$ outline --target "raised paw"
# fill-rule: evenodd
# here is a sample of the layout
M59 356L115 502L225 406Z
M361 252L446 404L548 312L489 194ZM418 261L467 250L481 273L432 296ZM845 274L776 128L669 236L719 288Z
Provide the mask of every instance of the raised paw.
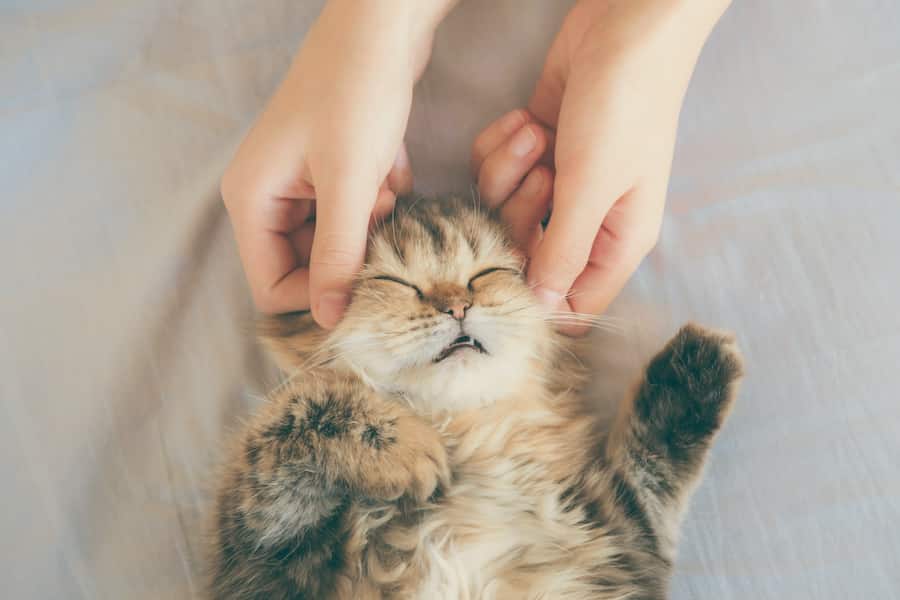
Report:
M652 384L681 388L701 399L713 392L726 388L741 377L743 372L741 359L733 335L706 329L698 325L691 323L684 326L657 356L652 361L647 369L647 381Z
M650 428L672 444L681 445L704 439L716 431L721 424L734 399L736 383L743 373L741 358L731 335L709 330L694 324L688 324L653 358L646 370L645 379L635 403L636 413Z

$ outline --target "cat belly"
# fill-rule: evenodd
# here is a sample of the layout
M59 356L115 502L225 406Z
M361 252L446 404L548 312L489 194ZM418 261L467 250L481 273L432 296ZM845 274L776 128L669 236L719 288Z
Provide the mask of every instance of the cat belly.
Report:
M554 413L517 404L516 410L507 410L496 421L483 416L469 428L460 427L456 432L453 485L443 493L437 505L423 515L415 557L417 575L414 598L457 600L461 598L492 600L526 600L533 597L603 600L606 596L598 593L589 576L598 562L613 552L603 529L585 523L583 510L573 510L563 499L585 459L578 450L590 447L587 428L576 421L564 421Z
M422 531L426 532L415 555L420 576L415 598L450 600L465 598L493 600L540 598L591 598L595 600L618 597L599 594L590 577L600 561L613 551L610 541L604 539L602 530L587 528L577 514L564 510L556 483L533 484L525 488L499 480L471 482L458 486L424 522Z

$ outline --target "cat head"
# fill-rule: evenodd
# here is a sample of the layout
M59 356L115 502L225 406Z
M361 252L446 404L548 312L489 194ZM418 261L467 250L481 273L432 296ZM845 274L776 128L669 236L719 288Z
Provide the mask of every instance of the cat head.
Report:
M399 200L391 217L374 229L369 241L365 266L358 276L345 317L331 333L317 328L308 314L278 317L265 322L262 336L286 370L301 370L326 363L351 370L378 390L405 396L421 412L455 411L489 404L535 382L558 339L523 277L523 259L511 245L501 224L487 210L457 198L437 200Z

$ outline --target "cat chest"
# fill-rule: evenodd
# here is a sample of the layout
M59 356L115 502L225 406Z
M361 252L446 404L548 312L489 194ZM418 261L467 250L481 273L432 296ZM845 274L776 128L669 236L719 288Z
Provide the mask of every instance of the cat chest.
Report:
M571 557L584 535L578 516L569 512L562 498L567 486L559 481L552 465L521 455L499 453L485 460L473 460L455 465L453 486L446 491L432 510L426 513L421 523L421 542L415 555L420 578L417 598L523 598L544 586L543 580L553 576Z

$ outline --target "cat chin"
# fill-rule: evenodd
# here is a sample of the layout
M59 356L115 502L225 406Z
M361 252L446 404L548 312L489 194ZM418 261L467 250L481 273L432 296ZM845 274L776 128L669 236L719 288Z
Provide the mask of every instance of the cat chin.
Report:
M509 360L472 353L457 356L452 356L444 361L412 369L397 375L393 378L392 387L403 395L417 412L424 414L454 413L490 405L520 389L524 382L525 365L516 360Z
M402 396L416 412L425 415L436 415L442 413L453 413L487 406L513 394L524 385L529 366L523 355L499 357L486 355L467 350L455 354L437 363L427 363L395 370L383 370L384 365L366 365L364 360L357 361L353 370L366 382L374 388L383 390L388 394Z
M424 415L459 412L484 407L520 392L535 376L534 358L541 355L546 348L541 336L519 336L513 340L504 339L483 322L471 325L472 336L483 342L484 352L473 349L461 349L436 363L432 357L438 356L446 341L438 339L434 345L392 358L383 351L371 352L368 336L346 338L343 345L351 350L345 357L348 366L367 384L388 394L400 396L417 412Z

